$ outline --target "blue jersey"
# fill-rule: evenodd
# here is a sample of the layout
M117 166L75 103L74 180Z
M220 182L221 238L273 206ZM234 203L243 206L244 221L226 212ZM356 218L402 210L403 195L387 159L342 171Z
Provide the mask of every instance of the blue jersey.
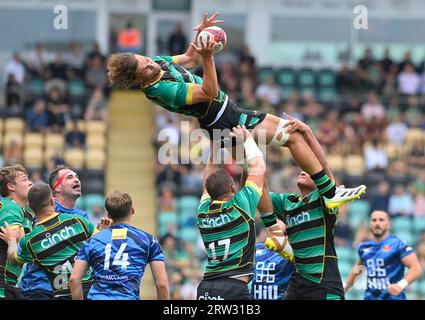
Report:
M264 243L257 243L256 248L255 263L254 276L251 285L251 294L254 300L281 300L284 296L288 282L294 271L294 265L282 257L277 253L266 248L265 249Z
M94 280L88 295L88 300L140 300L140 283L147 264L153 261L164 261L164 257L160 246L157 239L153 236L128 224L117 224L100 232L85 243L76 258L76 260L84 260L92 267Z
M358 250L359 256L367 271L367 288L365 294L365 300L406 300L405 291L397 296L392 296L388 293L387 289L390 284L394 284L403 279L405 267L401 260L405 257L413 253L413 249L404 241L390 234L385 240L378 242L371 240L364 242L360 245Z
M27 263L21 279L20 284L21 291L25 292L42 291L48 293L53 293L53 291L45 273L38 265L32 264ZM70 209L64 207L55 199L55 211L59 213L74 214L85 218L89 220L88 216L86 212L77 207Z

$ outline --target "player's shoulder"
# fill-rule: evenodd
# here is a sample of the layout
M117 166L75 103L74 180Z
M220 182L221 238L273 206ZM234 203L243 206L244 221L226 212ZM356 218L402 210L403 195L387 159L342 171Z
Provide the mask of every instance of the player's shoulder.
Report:
M390 234L386 240L387 243L397 245L397 246L404 245L408 245L407 241L404 240L393 234Z
M78 207L75 207L74 210L74 214L75 214L82 217L87 219L88 217L87 213L85 211Z
M158 62L162 61L169 62L173 62L173 60L171 56L153 56L152 59L153 61Z

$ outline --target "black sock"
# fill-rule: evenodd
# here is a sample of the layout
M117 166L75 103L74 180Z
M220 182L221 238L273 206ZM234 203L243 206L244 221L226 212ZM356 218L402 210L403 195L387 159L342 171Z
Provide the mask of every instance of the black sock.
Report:
M311 177L318 189L320 195L325 197L330 198L334 197L336 189L336 187L335 182L331 180L325 172L324 170L323 170L319 172L311 176Z

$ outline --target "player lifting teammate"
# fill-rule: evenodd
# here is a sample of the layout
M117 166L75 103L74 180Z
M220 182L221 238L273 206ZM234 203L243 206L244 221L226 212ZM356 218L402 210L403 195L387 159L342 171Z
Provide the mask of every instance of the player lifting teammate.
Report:
M209 134L210 139L217 139L213 136L217 131L221 133L219 138L222 143L231 139L228 135L231 128L241 125L252 131L254 139L258 142L261 134L265 131L265 139L266 143L277 146L285 146L289 148L293 157L302 169L309 174L316 183L326 185L326 190L322 187L322 195L327 207L331 209L337 207L346 202L359 198L366 191L364 185L354 189L348 189L341 187L336 188L335 184L322 169L322 165L316 157L308 144L300 133L295 131L288 133L287 121L270 114L254 111L250 111L239 108L229 101L227 95L219 89L213 54L215 43L207 39L206 43L201 42L201 48L192 43L186 53L172 57L168 56L159 56L151 58L130 53L111 54L108 61L108 75L111 86L125 89L137 86L141 88L146 97L162 107L172 112L180 113L197 118L201 128L206 130ZM219 13L215 13L210 18L206 15L201 23L195 27L196 32L195 43L199 34L204 28L222 23L222 20L215 20ZM204 71L202 79L186 70L193 69L199 66L203 62Z

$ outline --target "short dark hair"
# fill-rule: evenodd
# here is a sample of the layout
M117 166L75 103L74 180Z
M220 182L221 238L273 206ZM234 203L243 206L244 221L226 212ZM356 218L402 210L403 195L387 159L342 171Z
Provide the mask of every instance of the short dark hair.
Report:
M40 212L40 210L45 208L49 206L50 205L50 201L53 195L52 196L52 191L49 185L43 182L38 182L33 185L30 189L28 193L28 204L29 206L36 214Z
M63 165L60 165L50 172L49 179L49 185L55 195L55 191L53 189L54 186L59 179L59 171L64 169L71 170L73 169Z
M125 218L130 215L131 210L132 206L132 200L129 194L123 192L115 191L106 198L105 203L105 207L110 217L114 220L119 220Z
M209 175L206 181L206 189L212 200L216 200L223 196L231 191L231 187L233 183L233 180L229 174L223 169L218 169Z
M9 196L9 191L7 185L9 183L16 184L16 178L19 172L23 173L28 176L28 173L24 167L20 165L13 165L15 166L11 166L5 167L0 169L0 196L5 197Z
M128 89L135 85L136 75L137 70L138 66L138 62L133 53L119 53L110 55L108 59L107 66L108 71L107 73L109 81L110 86L115 88L122 89Z

